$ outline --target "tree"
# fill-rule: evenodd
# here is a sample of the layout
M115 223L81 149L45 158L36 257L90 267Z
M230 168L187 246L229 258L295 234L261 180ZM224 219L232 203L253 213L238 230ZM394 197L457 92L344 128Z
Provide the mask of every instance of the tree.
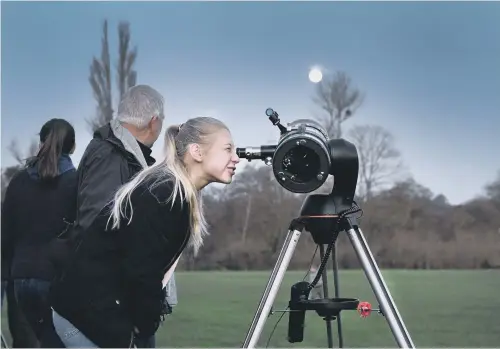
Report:
M445 207L449 206L449 204L448 200L445 195L441 194L439 194L432 199L434 200L432 200L435 205L441 207Z
M341 71L330 77L325 77L321 82L317 84L316 95L313 100L322 110L325 114L316 118L325 128L330 138L342 138L342 123L349 119L361 105L364 99L360 91L352 85L351 79L346 73Z
M103 26L103 31L101 55L100 59L94 57L90 69L89 81L92 88L94 97L97 102L96 114L94 118L88 121L91 128L92 132L109 122L113 117L113 98L111 76L111 68L108 37L108 23L105 19ZM119 50L119 55L116 69L119 94L119 100L129 88L136 85L137 72L132 69L137 57L137 47L130 49L130 30L128 22L120 22L118 26Z
M22 165L24 164L26 159L30 157L35 156L38 150L38 143L36 140L32 140L30 145L24 157L19 150L19 146L16 140L12 140L9 146L8 145L8 149L16 161L18 165Z
M366 200L370 198L374 192L381 189L395 179L401 173L402 167L402 162L400 152L395 148L394 139L390 132L380 126L374 125L359 125L354 127L348 132L348 137L357 147L359 159L359 181L358 179L359 196Z
M486 185L485 189L488 197L495 201L500 202L500 171L498 171L497 176L497 178L492 182Z
M396 204L404 199L409 200L415 200L413 201L423 200L427 202L431 201L434 195L430 189L426 187L415 181L414 177L410 177L403 180L398 181L389 189L383 193L385 197L389 197L393 198Z

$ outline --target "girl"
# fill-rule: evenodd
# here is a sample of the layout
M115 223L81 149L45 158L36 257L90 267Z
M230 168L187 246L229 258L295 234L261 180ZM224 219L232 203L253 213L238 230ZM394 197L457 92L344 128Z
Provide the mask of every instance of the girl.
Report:
M191 119L180 126L172 126L166 131L165 142L166 155L163 161L143 170L132 180L117 191L113 201L98 219L106 220L110 229L104 233L90 232L83 238L73 262L64 276L54 288L53 315L55 329L66 347L132 347L135 338L148 338L157 331L164 308L164 288L182 252L188 247L193 248L196 254L208 232L201 205L200 191L211 182L231 183L238 160L230 132L224 124L216 119L205 117Z
M75 217L77 186L77 174L70 158L75 149L75 131L71 124L62 119L52 119L43 125L40 132L40 148L37 155L27 161L26 167L16 174L9 184L2 207L2 263L9 267L10 277L9 282L13 282L14 294L20 308L34 332L40 342L45 325L51 324L51 311L48 299L50 285L57 272L54 251L56 237L66 229L68 223L72 223Z

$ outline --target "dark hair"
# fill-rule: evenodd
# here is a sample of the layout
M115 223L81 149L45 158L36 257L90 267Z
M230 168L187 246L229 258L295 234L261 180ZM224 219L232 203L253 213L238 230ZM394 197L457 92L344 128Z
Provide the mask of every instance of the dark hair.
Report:
M28 166L37 165L39 177L43 180L49 180L58 176L59 172L58 163L62 154L69 154L75 145L75 132L73 127L67 120L54 118L50 120L43 125L39 134L41 143L42 145L37 155L28 162Z

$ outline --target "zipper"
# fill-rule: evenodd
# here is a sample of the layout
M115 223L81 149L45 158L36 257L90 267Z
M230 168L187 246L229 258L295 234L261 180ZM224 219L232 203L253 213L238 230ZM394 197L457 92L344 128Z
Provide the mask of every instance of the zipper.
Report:
M163 270L164 275L169 269L172 266L182 253L182 252L186 246L188 240L191 234L186 234L186 235L181 245L181 247L176 253L174 256L174 257L167 265Z
M58 234L56 238L60 238L65 235L72 229L74 228L74 222L70 222L63 218L63 221L66 225L62 232L59 234Z

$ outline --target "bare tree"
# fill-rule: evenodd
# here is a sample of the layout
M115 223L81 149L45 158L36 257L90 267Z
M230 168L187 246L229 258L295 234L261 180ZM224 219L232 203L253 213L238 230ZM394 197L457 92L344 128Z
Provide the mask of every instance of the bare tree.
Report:
M130 27L128 22L120 22L118 27L119 45L119 57L117 69L117 81L119 88L119 96L120 100L122 97L129 88L136 85L137 76L137 72L133 70L133 66L137 57L137 47L130 49Z
M394 139L390 132L380 126L374 125L363 125L353 127L348 133L348 137L357 147L359 159L359 181L358 179L359 196L365 200L370 198L376 191L381 189L397 178L397 176L402 174L403 165L400 152L395 148Z
M38 143L36 140L32 140L29 147L24 156L22 155L18 144L16 140L14 140L16 139L12 140L8 147L8 149L13 157L16 161L18 166L19 165L24 165L25 161L29 158L35 156L38 151Z
M364 98L359 90L353 86L350 77L344 72L340 71L329 77L325 77L317 86L316 91L316 95L313 100L322 110L324 114L315 118L325 127L330 138L342 138L342 123L354 115L355 111L361 106Z
M498 171L497 176L497 178L492 182L486 185L485 189L488 197L495 201L500 202L500 171Z
M90 72L89 81L92 88L94 97L97 102L96 114L94 118L88 121L91 128L92 132L109 122L113 117L113 98L111 76L111 67L109 50L108 31L108 23L105 19L103 26L103 36L101 42L101 55L100 59L94 57L90 68ZM119 56L116 68L117 76L117 82L120 99L127 90L136 84L137 74L133 67L137 57L137 47L130 49L130 30L128 22L120 22L118 26L119 50L118 49Z

